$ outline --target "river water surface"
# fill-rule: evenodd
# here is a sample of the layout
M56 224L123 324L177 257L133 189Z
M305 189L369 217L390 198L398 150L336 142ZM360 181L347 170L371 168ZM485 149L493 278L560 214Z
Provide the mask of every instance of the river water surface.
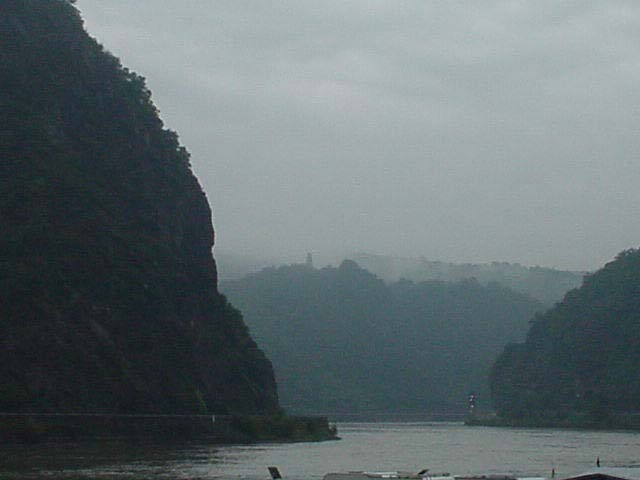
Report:
M337 424L342 440L318 443L276 444L252 446L216 446L198 445L174 446L111 442L22 446L0 446L0 478L27 479L39 478L60 479L94 478L99 479L174 479L268 480L267 466L278 466L286 480L320 480L326 472L351 470L414 471L429 467L433 472L445 471L454 474L491 474L506 473L524 476L549 476L554 467L557 479L593 469L599 456L603 466L640 466L640 433L475 427L467 427L458 423L437 423L351 423Z

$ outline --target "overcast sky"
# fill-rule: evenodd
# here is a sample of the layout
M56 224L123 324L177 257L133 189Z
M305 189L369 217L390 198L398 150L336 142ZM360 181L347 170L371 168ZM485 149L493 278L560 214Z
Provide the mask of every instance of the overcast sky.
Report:
M166 126L177 131L192 155L192 165L212 205L218 251L302 260L308 250L322 259L358 251L404 255L423 255L430 259L460 262L506 261L574 269L596 269L619 251L640 245L640 1L348 0L78 0L88 30L127 66L145 76Z

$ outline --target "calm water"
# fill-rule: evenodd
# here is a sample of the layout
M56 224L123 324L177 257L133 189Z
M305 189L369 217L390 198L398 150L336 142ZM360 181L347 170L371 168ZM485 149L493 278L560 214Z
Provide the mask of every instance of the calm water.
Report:
M342 439L334 442L221 447L201 446L168 447L117 443L48 445L23 447L0 446L0 478L30 478L167 479L230 479L265 480L269 478L266 466L277 465L286 479L297 480L305 479L318 480L327 472L354 470L400 470L417 471L423 468L455 474L476 473L507 473L547 476L554 467L558 478L592 469L597 455L605 466L640 466L640 434L634 433L468 427L455 423L349 423L337 425Z

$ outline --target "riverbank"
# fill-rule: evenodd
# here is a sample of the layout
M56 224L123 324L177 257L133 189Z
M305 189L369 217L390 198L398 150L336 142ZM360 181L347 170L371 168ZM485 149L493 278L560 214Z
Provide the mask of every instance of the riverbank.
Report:
M286 442L319 441L338 439L335 427L330 426L327 417L275 415L271 416L249 415L127 415L93 414L0 414L0 443L33 443L64 440L117 439L165 442L205 442L215 444L245 444L269 442Z
M526 428L582 429L589 430L617 430L640 431L640 414L611 414L597 418L590 415L573 414L565 417L553 417L537 416L514 418L505 418L494 415L488 416L480 416L468 417L465 421L465 425L472 426L482 426Z

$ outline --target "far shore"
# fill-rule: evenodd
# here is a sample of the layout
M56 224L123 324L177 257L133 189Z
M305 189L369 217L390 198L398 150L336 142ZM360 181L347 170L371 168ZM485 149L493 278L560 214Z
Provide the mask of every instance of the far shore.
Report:
M506 427L521 428L540 428L563 429L596 430L609 430L614 431L619 430L640 431L640 414L632 413L626 413L624 414L612 414L597 418L582 414L575 414L560 418L547 417L541 416L537 417L515 418L506 418L495 415L479 415L466 418L465 425L474 426Z

